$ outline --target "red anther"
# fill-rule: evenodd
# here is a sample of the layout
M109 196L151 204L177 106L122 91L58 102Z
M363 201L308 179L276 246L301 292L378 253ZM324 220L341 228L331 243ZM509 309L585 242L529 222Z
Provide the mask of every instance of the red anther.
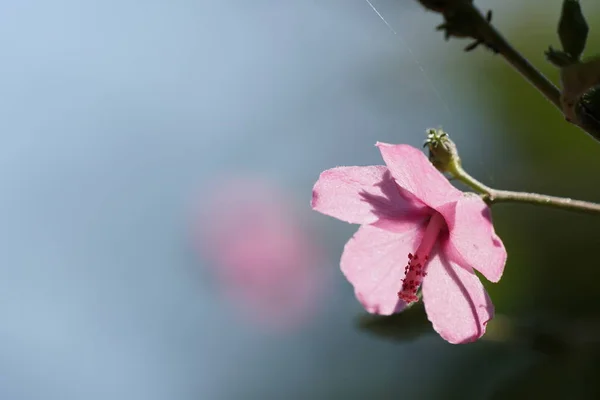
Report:
M423 281L424 277L427 275L426 271L426 264L429 259L428 255L422 255L420 260L418 254L408 253L408 262L404 269L405 275L403 279L401 279L402 285L401 289L398 293L398 298L408 303L410 303L418 301L416 294Z

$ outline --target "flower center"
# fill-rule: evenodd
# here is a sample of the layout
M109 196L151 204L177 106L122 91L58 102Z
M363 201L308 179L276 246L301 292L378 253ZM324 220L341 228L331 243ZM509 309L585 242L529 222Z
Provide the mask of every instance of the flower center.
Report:
M427 274L426 269L430 254L441 231L445 225L442 215L436 212L430 220L426 228L423 238L414 255L411 253L408 254L408 263L405 268L405 278L401 280L403 281L401 289L398 293L399 298L409 304L418 301L417 291L422 283L424 278Z

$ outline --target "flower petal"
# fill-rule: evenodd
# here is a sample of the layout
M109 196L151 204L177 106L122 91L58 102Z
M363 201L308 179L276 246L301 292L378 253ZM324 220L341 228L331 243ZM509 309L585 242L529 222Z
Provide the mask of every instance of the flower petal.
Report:
M476 269L492 282L498 282L502 276L507 257L507 253L501 240L496 234L493 226L490 209L480 197L471 193L464 193L458 202L440 207L438 211L444 216L450 232L449 237L450 241L447 253L449 259L461 265Z
M395 182L386 166L382 166L340 167L327 170L321 174L313 189L312 204L313 209L322 213L351 223L366 224L374 223L380 219L384 220L403 219L411 217L423 210L424 206L401 194L401 190Z
M421 150L408 145L395 145L377 142L377 145L386 164L395 180L400 187L411 193L418 199L427 205L433 208L457 199L462 192L452 186L448 180L434 167Z
M402 232L394 232L363 224L346 245L341 260L341 270L353 286L357 297L368 312L376 314L389 315L402 311L407 305L397 297L405 274L404 268L408 261L408 253L414 253L422 239L425 228L425 219L419 223L415 223Z
M434 328L444 339L453 344L466 343L474 341L481 337L485 332L486 324L494 316L494 307L482 284L471 268L458 265L448 260L445 254L447 243L442 246L438 246L433 258L429 262L427 268L427 274L422 285L423 299L426 312Z

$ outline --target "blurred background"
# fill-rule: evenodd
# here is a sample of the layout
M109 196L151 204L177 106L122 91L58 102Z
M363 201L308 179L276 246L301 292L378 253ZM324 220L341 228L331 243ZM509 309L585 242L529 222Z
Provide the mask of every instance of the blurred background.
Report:
M566 122L554 108L496 56L482 49L463 54L464 41L446 41L434 28L442 19L409 0L372 0L395 32L391 31L364 0L80 1L75 0L0 2L0 164L0 400L131 399L409 399L600 398L600 312L599 218L521 205L496 205L493 210L496 229L508 249L508 264L500 284L485 282L498 313L484 340L468 345L449 345L434 333L420 306L392 319L367 318L337 266L343 247L357 228L310 211L311 188L321 171L335 166L381 164L375 141L422 145L425 128L443 126L458 144L465 168L488 185L600 201L600 145ZM560 45L555 32L562 0L477 1L481 10L494 10L494 23L529 59L557 82L558 72L543 59L545 48ZM591 28L588 56L600 49L598 3L581 0ZM275 272L253 268L265 262L282 266Z

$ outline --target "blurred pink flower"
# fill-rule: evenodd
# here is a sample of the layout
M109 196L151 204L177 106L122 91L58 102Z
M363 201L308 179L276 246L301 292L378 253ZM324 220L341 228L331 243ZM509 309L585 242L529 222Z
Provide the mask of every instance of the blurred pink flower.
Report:
M386 166L340 167L324 171L314 187L312 205L314 210L345 221L362 225L345 247L341 260L342 271L354 287L356 296L368 312L387 315L402 311L409 304L418 300L417 291L421 285L426 312L434 328L443 338L452 343L472 342L484 334L486 324L493 316L494 308L483 286L472 270L477 268L489 281L497 282L502 275L506 259L504 245L494 232L489 208L479 196L459 191L434 167L420 150L407 145L394 145L377 143Z
M199 242L201 252L215 268L216 275L226 296L245 312L253 321L269 328L292 329L305 322L315 311L318 292L324 272L319 250L298 219L286 200L274 187L263 181L245 178L231 181L214 191L214 195L204 207L200 223Z

